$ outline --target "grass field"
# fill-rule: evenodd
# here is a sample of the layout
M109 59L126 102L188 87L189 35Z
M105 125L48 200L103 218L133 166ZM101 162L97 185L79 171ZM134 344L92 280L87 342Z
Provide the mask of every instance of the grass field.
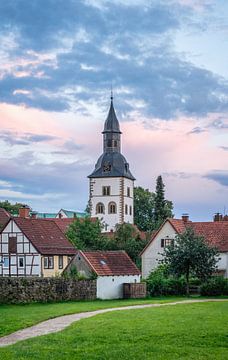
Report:
M47 319L52 318L63 315L82 312L114 307L142 304L157 302L166 302L187 299L183 297L159 297L159 298L135 300L125 300L103 301L95 300L97 301L72 302L50 303L36 303L24 305L0 305L0 337L6 335L23 328L30 326Z
M153 308L109 313L82 320L59 333L28 340L9 347L0 349L0 359L15 360L35 359L62 360L74 359L87 360L126 360L131 359L135 360L186 359L224 360L228 359L228 302L206 303L170 306L158 308Z

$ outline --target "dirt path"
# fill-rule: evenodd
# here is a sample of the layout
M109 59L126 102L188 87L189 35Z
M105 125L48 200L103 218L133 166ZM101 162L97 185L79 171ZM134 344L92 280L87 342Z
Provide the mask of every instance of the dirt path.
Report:
M204 302L211 302L228 301L228 300L224 299L205 299L203 300L187 300L179 301L168 303L159 303L140 305L135 305L122 307L103 309L90 312L86 312L62 316L44 321L36 325L15 332L9 335L0 338L0 347L15 344L16 342L39 336L57 332L62 330L73 323L82 319L92 317L98 314L101 314L109 312L126 310L130 310L147 308L154 307L171 306L181 304L188 304Z

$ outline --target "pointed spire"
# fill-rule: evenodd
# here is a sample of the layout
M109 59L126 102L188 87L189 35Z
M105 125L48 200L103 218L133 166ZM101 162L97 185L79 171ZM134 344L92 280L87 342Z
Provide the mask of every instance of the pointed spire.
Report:
M111 87L111 96L110 98L111 100L109 112L105 122L104 127L103 133L107 133L105 132L112 133L117 133L121 134L120 128L119 126L119 122L116 116L116 115L113 103L113 92Z

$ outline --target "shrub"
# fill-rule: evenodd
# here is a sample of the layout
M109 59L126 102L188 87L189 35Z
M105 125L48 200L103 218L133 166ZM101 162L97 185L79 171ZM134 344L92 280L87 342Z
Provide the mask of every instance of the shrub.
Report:
M201 285L200 290L200 294L204 296L228 295L228 279L218 276L214 276L206 282Z
M171 295L185 295L186 293L186 281L182 278L177 278L170 276L167 275L167 269L163 267L159 267L149 275L149 276L146 280L147 285L147 289L149 293L150 296Z

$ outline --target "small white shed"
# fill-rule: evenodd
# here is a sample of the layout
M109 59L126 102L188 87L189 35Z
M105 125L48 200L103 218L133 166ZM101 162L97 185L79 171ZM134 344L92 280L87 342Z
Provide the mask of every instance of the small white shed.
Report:
M102 299L114 299L123 298L123 283L139 283L141 279L141 273L134 263L130 258L125 251L79 251L72 260L68 267L76 266L78 272L88 277L94 274L97 276L97 298Z

